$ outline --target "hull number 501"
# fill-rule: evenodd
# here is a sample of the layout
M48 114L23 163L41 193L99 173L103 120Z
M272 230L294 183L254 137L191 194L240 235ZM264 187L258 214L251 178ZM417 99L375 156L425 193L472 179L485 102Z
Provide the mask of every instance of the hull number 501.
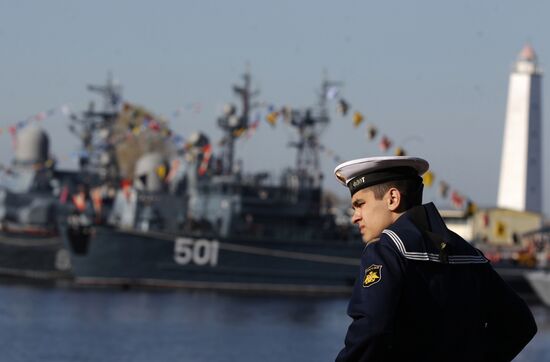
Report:
M218 261L219 242L202 239L198 239L196 240L188 238L176 238L174 245L174 259L176 263L182 265L195 264L201 266L207 265L216 266Z

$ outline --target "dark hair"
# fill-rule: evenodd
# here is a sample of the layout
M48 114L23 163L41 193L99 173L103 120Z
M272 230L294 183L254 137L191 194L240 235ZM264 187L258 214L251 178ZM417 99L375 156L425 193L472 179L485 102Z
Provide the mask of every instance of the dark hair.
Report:
M422 178L418 177L419 178L394 181L390 181L368 187L373 193L376 200L381 200L390 188L395 188L399 190L401 194L401 201L402 207L399 209L407 210L415 206L421 205L422 201L423 187Z

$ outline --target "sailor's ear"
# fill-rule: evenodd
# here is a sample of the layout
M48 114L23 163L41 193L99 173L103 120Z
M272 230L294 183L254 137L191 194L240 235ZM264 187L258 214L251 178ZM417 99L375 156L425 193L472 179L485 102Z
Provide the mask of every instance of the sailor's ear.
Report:
M387 196L386 200L388 209L391 211L397 211L401 205L402 198L401 197L401 193L397 188L393 187L388 190L386 194Z

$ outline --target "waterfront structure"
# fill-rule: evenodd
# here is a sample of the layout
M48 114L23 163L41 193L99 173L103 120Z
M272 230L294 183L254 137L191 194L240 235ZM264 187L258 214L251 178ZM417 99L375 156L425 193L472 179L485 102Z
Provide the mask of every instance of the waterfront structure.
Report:
M520 238L525 234L539 229L543 219L540 213L499 208L485 208L476 210L472 215L462 210L441 210L441 214L449 229L457 234L466 240L476 243L487 243L502 246L517 247L526 245Z
M504 136L503 143L497 206L500 208L541 213L542 209L542 107L541 101L542 79L542 73L538 66L536 53L530 45L526 45L521 52L510 76Z
M479 209L473 216L473 236L472 240L477 243L482 243L487 242L494 245L507 246L525 246L520 237L528 232L539 229L542 223L542 215L539 213L498 208Z

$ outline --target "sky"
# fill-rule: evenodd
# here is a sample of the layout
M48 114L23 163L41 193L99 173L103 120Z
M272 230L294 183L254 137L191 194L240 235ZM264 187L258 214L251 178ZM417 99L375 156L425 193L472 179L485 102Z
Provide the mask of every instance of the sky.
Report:
M383 154L376 143L368 141L365 134L366 124L372 124L412 155L427 158L438 181L444 180L454 189L485 208L496 205L509 73L523 46L528 43L534 47L543 71L550 62L549 21L550 1L364 1L285 0L271 1L122 1L0 0L0 129L0 163L9 164L14 156L6 128L39 112L66 105L75 112L84 110L92 99L100 106L101 100L86 90L87 85L104 83L109 71L122 86L124 99L146 107L154 113L170 119L170 127L185 137L196 131L203 131L215 142L222 137L215 123L225 103L238 102L232 91L248 64L261 101L268 104L304 109L315 104L317 90L325 73L331 79L343 82L339 94L351 104L351 110L363 113L367 120L359 127L354 128L350 115L343 117L335 112L336 102L331 103L331 122L321 136L321 143L344 160ZM252 138L238 140L235 152L247 171L279 170L294 165L295 151L287 146L295 137L294 131L281 122L271 128L264 119ZM59 112L40 123L51 137L51 153L57 157L61 168L76 168L76 161L70 157L78 148L78 142L68 131L69 120ZM325 189L344 197L350 194L331 177L337 162L324 153L321 158ZM543 79L543 142L550 139L545 108L550 104ZM439 207L447 207L448 201L439 197L435 186L425 191L425 201L433 199ZM178 117L173 117L174 111L193 103L201 103L201 112L185 111ZM550 215L550 188L546 187L543 203L546 216ZM544 167L544 186L550 181L550 167ZM550 144L543 145L544 161L550 158Z

